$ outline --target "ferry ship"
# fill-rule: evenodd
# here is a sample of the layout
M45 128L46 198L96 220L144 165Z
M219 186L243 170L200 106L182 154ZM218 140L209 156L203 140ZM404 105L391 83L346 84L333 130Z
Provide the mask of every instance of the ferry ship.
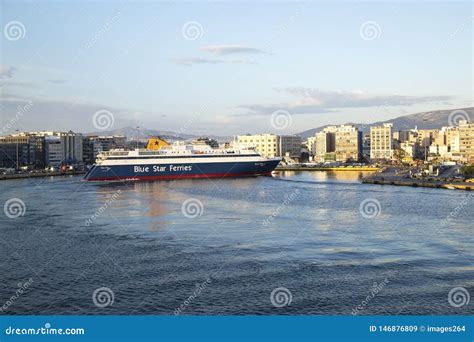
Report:
M270 175L280 161L280 158L264 158L251 147L237 146L226 148L213 148L205 143L196 145L177 142L170 144L160 138L153 138L148 141L147 149L137 149L129 151L121 149L117 149L100 153L95 163L83 179L90 181L141 180L206 178L240 177L249 176Z

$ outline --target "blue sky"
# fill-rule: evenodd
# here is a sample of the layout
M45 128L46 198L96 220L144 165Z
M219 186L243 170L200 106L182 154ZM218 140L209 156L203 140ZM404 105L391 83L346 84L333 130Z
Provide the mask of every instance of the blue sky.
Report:
M179 3L145 1L129 2L2 1L1 15L0 94L1 124L9 130L70 129L83 132L96 131L93 114L103 109L113 114L113 128L136 126L187 133L204 133L222 135L263 132L293 133L326 124L341 124L347 122L369 123L420 111L473 106L473 49L473 15L471 3L385 2L270 2L255 4L248 2L213 3L203 2ZM272 124L272 112L289 113L292 121L280 130ZM20 38L16 39L10 31L13 22L20 22ZM18 116L25 103L34 104Z

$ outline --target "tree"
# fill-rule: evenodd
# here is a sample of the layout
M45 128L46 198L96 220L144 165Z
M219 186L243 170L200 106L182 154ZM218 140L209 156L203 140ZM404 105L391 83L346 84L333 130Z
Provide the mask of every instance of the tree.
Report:
M461 172L463 173L466 178L474 178L474 165L466 165L461 168Z
M393 157L400 163L402 162L405 157L407 153L402 149L398 148L396 148L393 153Z

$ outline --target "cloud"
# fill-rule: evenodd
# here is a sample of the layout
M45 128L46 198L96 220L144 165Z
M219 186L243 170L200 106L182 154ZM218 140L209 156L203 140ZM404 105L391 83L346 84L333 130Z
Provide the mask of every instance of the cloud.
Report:
M18 68L12 67L14 66L0 65L0 79L7 79L12 78L14 73L17 69Z
M450 100L450 96L443 95L435 96L413 96L394 94L385 95L375 94L371 94L361 91L355 91L323 90L300 87L287 87L289 88L275 89L280 92L284 92L295 98L293 102L267 105L258 104L256 105L242 105L237 108L248 110L242 115L265 115L270 114L277 110L286 110L293 114L311 114L335 112L339 109L344 108L361 108L384 107L408 106L422 103L439 102Z
M19 87L22 88L36 88L37 86L32 83L28 82L22 82L14 81L10 79L3 79L5 80L0 79L0 90L2 91L7 88Z
M269 54L268 52L255 48L238 45L215 45L211 46L200 47L200 50L216 55L242 54Z
M65 80L61 79L52 79L48 80L49 83L56 84L61 84L66 82Z
M385 106L406 106L421 103L440 101L445 101L452 98L449 96L411 96L395 94L387 95L378 95L366 93L362 91L326 91L315 89L298 87L296 88L285 88L284 91L299 98L304 103L308 103L328 108L370 107Z
M184 65L203 64L256 64L258 63L250 61L242 60L230 60L214 59L210 59L195 57L193 58L187 58L175 59L174 62L178 64Z
M129 123L130 111L125 109L88 103L79 99L61 100L31 97L4 92L0 92L0 106L2 113L0 117L0 132L4 128L8 129L5 133L10 133L16 129L25 130L59 130L94 131L93 115L98 111L105 109L113 113L116 128ZM18 120L15 120L15 125L10 127L9 123L17 116L17 113L28 104L33 104Z
M246 111L238 114L233 114L230 116L243 116L264 115L268 115L274 113L275 111L282 110L288 111L292 114L320 114L336 112L335 110L330 110L319 106L309 105L297 105L285 103L280 104L262 105L242 105L237 107Z

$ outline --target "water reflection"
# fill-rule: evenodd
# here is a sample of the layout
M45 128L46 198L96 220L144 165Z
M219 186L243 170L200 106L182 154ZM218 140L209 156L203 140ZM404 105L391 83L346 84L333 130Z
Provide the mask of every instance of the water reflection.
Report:
M373 173L372 171L359 171L355 170L353 171L282 171L274 172L274 177L279 177L292 178L296 176L302 180L314 180L324 182L329 180L333 181L350 182L359 182L362 178L367 176Z

